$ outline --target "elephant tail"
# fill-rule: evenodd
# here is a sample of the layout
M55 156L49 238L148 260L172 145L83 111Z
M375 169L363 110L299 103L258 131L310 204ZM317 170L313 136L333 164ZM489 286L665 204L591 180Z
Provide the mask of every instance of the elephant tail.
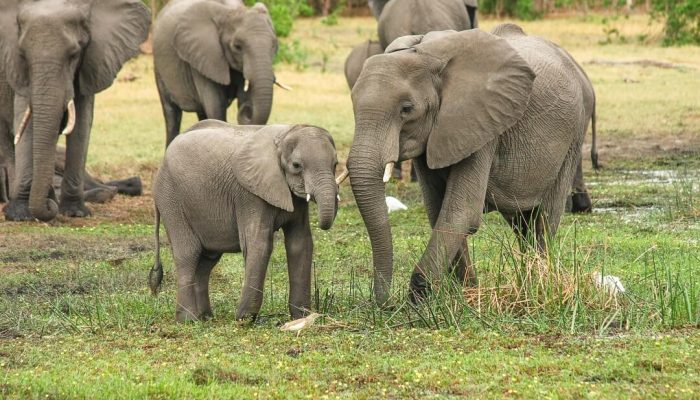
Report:
M596 170L600 169L598 158L597 144L596 123L596 102L594 97L593 110L591 117L592 136L591 153L591 159L593 168Z
M151 292L154 296L157 295L158 291L163 279L163 271L161 262L160 257L160 242L159 238L160 224L160 213L156 205L155 210L155 262L152 268L149 273L149 277L148 281Z

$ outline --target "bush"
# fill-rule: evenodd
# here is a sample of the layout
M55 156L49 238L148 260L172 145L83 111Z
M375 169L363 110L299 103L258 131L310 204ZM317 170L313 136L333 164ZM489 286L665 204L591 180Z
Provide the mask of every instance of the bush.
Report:
M664 45L670 45L695 44L700 44L700 0L655 0L652 15L656 17L666 18L664 34Z
M267 7L278 37L287 37L291 32L295 18L301 14L299 12L308 13L308 3L304 0L243 0L247 6L251 6L258 2L264 3Z

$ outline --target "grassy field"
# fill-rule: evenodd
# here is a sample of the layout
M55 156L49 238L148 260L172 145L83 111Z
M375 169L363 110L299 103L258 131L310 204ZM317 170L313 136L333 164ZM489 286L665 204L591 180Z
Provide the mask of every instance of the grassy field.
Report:
M4 278L0 283L0 398L401 398L405 397L564 398L698 398L700 383L700 49L696 47L662 48L657 43L661 27L640 16L625 18L592 16L558 18L522 24L528 33L543 35L563 45L582 63L597 89L601 172L585 171L597 212L586 215L567 215L546 259L520 253L514 237L497 214L489 214L469 244L480 275L480 287L466 291L446 286L418 308L404 302L408 276L431 234L416 183L393 182L386 191L407 203L409 211L391 214L396 260L394 309L379 310L370 302L371 257L368 239L347 183L342 186L342 206L332 231L315 230L314 308L325 316L298 337L276 328L288 319L285 254L279 242L270 265L262 314L254 325L233 321L244 273L241 255L225 255L212 276L213 321L183 325L174 323L174 277L169 249L163 250L166 272L163 292L152 298L145 281L153 260L151 180L164 150L164 126L153 79L152 58L144 56L127 64L114 86L98 96L89 160L89 170L106 179L141 175L147 191L141 198L118 197L111 204L91 206L96 216L81 220L60 219L49 224L0 222L0 264ZM375 35L372 18L340 19L337 26L326 26L317 19L298 20L292 37L285 40L293 65L277 65L278 78L295 89L291 92L277 91L270 123L311 123L327 128L335 137L341 159L345 159L353 134L352 106L341 68L351 46ZM595 289L589 274L596 271L620 276L627 292L615 297ZM488 29L501 21L483 20L483 28ZM183 126L194 123L194 115L185 116ZM643 60L661 61L666 64L644 65Z

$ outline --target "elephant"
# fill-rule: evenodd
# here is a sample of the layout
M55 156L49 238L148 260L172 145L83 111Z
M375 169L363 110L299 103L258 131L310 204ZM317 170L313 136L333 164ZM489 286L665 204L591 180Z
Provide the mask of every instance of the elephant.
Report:
M476 0L460 0L461 3L463 3L467 10L467 12L471 22L471 27L474 28L478 27L476 13L478 6ZM368 3L373 15L378 21L385 7L392 0L369 0ZM434 2L430 3L423 3L425 4L436 5L439 7L443 6ZM413 4L406 6L406 9L410 9L416 6ZM401 1L400 0L396 0L392 3L397 3ZM404 4L407 0L401 0Z
M7 203L10 199L14 181L15 159L13 119L14 115L14 92L5 78L4 72L0 64L0 203ZM118 193L134 196L142 195L141 178L135 177L104 183L100 180L91 176L88 172L84 170L83 175L84 198L86 202L97 203L103 203L112 199ZM62 146L57 146L55 154L55 160L53 184L54 191L59 192L66 166L66 149Z
M345 73L348 84L351 90L364 62L361 58L362 53L366 55L365 59L382 52L396 38L407 35L424 34L433 31L452 30L461 31L478 27L476 16L477 6L477 0L370 0L369 4L373 14L378 21L379 53L376 47L372 47L371 43L367 45L367 51L362 51L364 44L355 47L346 60L346 66ZM394 177L400 179L402 175L401 165L397 164L393 173ZM411 181L417 180L415 171L411 167Z
M263 125L267 123L271 110L273 98L273 86L276 82L272 65L278 46L276 34L266 7L261 2L248 9L234 1L200 0L173 0L168 3L159 14L154 28L153 43L155 75L166 124L166 147L179 133L183 111L196 112L200 121L206 119L227 120L226 111L234 99L238 99L237 122L242 125Z
M444 261L449 261L451 273L464 284L476 285L477 277L468 257L467 236L478 232L483 211L499 211L522 241L532 238L540 252L546 247L546 238L556 233L581 155L582 142L594 109L593 99L584 95L578 69L566 52L545 39L528 35L516 24L502 24L489 33L478 29L459 32L436 32L399 38L388 47L385 54L374 56L367 61L352 92L355 121L355 134L347 162L352 190L370 238L373 255L375 301L380 305L388 303L393 267L392 237L384 197L385 182L389 180L395 162L411 159L416 168L432 232L428 244L412 274L409 293L413 301L421 300L442 277Z
M6 220L52 220L59 212L70 217L87 217L92 212L85 206L83 177L93 114L95 94L109 87L124 63L139 53L139 45L146 39L150 23L150 11L138 0L4 0L0 6L0 58L4 64L6 77L14 93L15 148L16 166L16 193L4 209ZM51 187L54 173L54 162L57 140L60 133L66 135L66 167L58 205Z
M156 261L149 275L149 286L155 295L163 278L158 236L161 216L171 245L177 278L177 296L176 317L178 321L202 320L212 317L208 286L210 273L223 253L242 252L245 262L245 280L236 318L257 317L263 300L264 277L273 247L273 233L281 228L284 233L290 283L289 310L292 318L302 317L310 308L310 286L313 244L309 221L308 201L314 200L318 205L318 224L323 231L331 228L338 209L338 186L347 176L347 172L335 179L334 175L337 162L334 141L327 131L318 127L301 125L236 126L215 120L205 120L194 125L187 133L176 138L166 150L164 159L154 181L153 187L156 215Z
M369 40L354 47L346 59L344 66L344 71L347 83L351 90L359 76L365 61L372 56L383 53L383 49L378 41Z

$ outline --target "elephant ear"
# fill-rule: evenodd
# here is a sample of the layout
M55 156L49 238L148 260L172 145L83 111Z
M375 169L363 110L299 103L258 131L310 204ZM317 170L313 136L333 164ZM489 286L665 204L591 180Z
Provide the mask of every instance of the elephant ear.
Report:
M5 75L8 82L13 89L23 95L28 97L28 88L29 82L27 74L27 67L19 55L19 34L18 30L17 17L19 5L17 0L4 0L0 2L0 80Z
M289 212L294 210L290 189L287 183L284 172L280 164L280 157L276 137L279 132L279 127L272 125L255 132L243 134L240 138L240 145L233 157L233 166L237 181L247 190L271 205Z
M417 45L418 52L443 60L444 66L440 73L442 82L441 105L436 122L427 142L427 162L429 167L435 169L449 166L467 157L512 127L522 116L527 108L535 77L534 73L527 63L506 40L479 30L468 30Z
M222 85L230 85L230 69L220 40L219 27L229 15L233 17L246 13L245 7L235 8L228 7L218 3L207 1L193 3L178 21L173 39L175 48L179 57L204 76L209 79Z
M146 40L150 26L151 14L147 7L139 0L93 0L89 18L90 41L85 50L79 74L79 85L82 94L92 94L97 93L109 87L116 77L123 64L128 60L139 54L139 45Z

